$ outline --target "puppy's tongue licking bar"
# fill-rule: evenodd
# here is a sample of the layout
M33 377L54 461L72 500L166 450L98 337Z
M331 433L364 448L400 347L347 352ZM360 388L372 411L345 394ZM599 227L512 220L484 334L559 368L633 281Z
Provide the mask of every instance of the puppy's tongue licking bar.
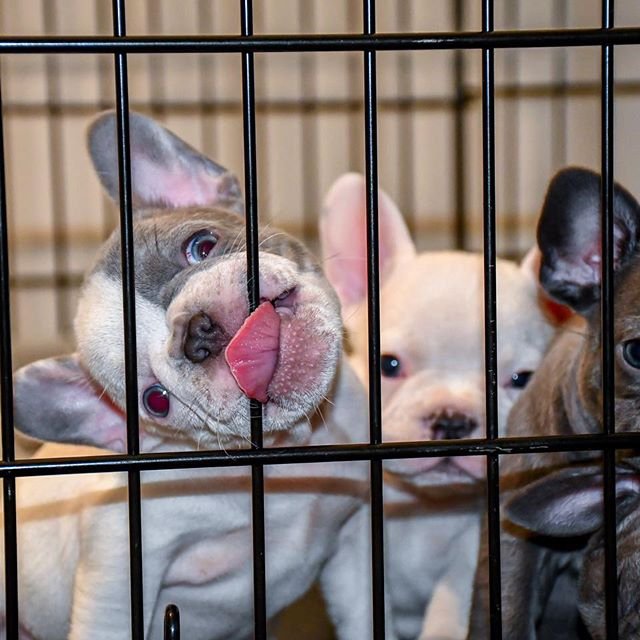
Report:
M225 358L233 376L241 390L249 397L263 403L268 400L267 391L268 386L274 374L278 359L280 336L280 317L270 302L263 302L246 319L228 345L225 351Z

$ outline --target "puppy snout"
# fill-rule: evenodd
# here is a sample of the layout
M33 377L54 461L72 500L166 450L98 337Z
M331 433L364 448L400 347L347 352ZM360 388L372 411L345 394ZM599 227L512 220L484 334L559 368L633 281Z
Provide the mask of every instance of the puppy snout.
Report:
M478 425L477 421L468 415L455 411L451 412L446 410L430 416L427 420L432 431L432 439L436 440L445 439L459 439L469 437L474 430Z
M200 363L212 356L216 357L230 341L229 337L220 325L213 321L205 312L201 311L190 318L187 328L187 334L184 343L184 353L187 359L196 364Z

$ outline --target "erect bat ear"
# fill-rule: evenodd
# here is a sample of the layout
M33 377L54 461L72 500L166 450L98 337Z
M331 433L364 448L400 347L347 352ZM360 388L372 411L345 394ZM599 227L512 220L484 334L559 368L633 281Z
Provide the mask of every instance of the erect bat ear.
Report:
M331 187L325 199L320 224L320 237L324 269L328 279L336 290L344 308L360 303L366 299L367 289L366 195L366 184L364 176L353 172L340 176ZM378 190L379 248L380 278L382 283L400 261L414 256L416 250L401 213L395 203L383 190Z
M132 182L132 195L135 208L173 208L193 206L219 206L242 213L244 209L240 186L236 177L226 169L194 149L174 134L150 118L131 111L129 117ZM116 115L113 110L97 116L90 126L88 132L88 147L97 175L110 197L117 202L119 197L118 148L116 132Z
M537 232L538 242L542 255L540 282L550 296L581 314L587 313L596 305L600 298L602 250L601 243L601 178L596 174L584 168L568 168L559 172L550 183L543 206ZM617 272L626 264L637 248L640 225L640 206L627 190L616 183L614 190L613 214L614 234L614 268Z

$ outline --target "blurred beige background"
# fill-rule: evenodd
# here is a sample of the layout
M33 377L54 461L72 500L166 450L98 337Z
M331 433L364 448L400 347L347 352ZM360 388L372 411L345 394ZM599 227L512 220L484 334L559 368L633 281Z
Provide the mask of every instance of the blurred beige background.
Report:
M113 56L81 55L13 55L2 60L13 297L14 356L18 364L47 351L66 349L71 341L71 325L78 281L102 239L115 226L115 215L102 196L85 154L84 131L93 114L114 104ZM467 248L481 248L481 54L444 52L379 52L378 57L380 183L403 209L420 247L445 248L453 246L455 210L463 208ZM260 216L314 243L317 213L324 193L339 173L364 167L362 54L356 53L257 54L256 75ZM498 248L501 254L520 256L532 242L535 219L548 177L556 168L570 161L598 168L600 160L599 87L600 51L596 48L496 51ZM242 176L241 55L183 55L129 55L131 107L156 115L179 134ZM111 3L104 0L7 0L0 9L0 27L4 35L86 35L111 33ZM127 5L128 34L238 34L240 19L237 0L131 0ZM363 27L359 0L256 0L254 33L355 33ZM640 70L637 47L616 48L616 177L640 194L640 173L636 168L640 142ZM542 0L535 2L496 0L496 28L597 27L600 23L600 0ZM438 31L456 28L452 0L377 0L377 31ZM616 2L616 25L640 25L640 3L634 0ZM456 187L454 141L457 94L463 120L460 176L465 190ZM461 0L460 24L467 30L480 29L480 1ZM456 57L463 67L458 87L454 70Z

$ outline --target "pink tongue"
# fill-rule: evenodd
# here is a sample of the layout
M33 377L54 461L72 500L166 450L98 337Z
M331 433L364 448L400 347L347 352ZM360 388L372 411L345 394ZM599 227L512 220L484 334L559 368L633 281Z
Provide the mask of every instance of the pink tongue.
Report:
M267 388L273 376L277 364L279 349L280 317L270 302L262 302L253 313L248 316L225 350L225 358L236 381L241 390L249 397L263 403L267 401Z

